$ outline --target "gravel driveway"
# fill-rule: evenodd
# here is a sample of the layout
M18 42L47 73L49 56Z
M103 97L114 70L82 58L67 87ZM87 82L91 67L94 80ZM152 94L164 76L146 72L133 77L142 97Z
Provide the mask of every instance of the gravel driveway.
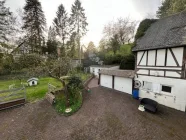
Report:
M85 93L84 103L81 109L75 114L69 117L65 117L57 114L55 111L46 100L42 100L31 104L27 104L24 106L3 111L0 112L0 140L61 140L153 140L186 140L186 114L182 112L162 106L161 105L158 114L153 114L146 112L141 112L137 110L140 101L135 100L129 95L105 88L101 87L96 87L91 89L91 93Z

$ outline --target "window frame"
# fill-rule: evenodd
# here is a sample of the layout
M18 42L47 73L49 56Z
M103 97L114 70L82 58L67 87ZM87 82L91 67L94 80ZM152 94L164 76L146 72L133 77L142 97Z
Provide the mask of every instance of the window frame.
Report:
M160 93L167 95L172 95L172 90L173 86L164 84L161 84L161 92ZM162 91L162 86L172 87L171 88L171 92Z

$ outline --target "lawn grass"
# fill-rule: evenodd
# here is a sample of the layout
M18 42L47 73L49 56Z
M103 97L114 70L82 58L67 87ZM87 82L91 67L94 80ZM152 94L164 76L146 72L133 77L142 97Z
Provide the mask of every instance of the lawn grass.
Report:
M40 77L39 82L37 86L30 87L26 87L26 91L27 101L32 102L36 100L42 99L45 95L48 89L48 83L49 83L57 87L57 88L61 88L62 86L61 82L60 82L57 80L53 78L47 77L43 78L41 78ZM21 86L21 82L18 80L3 80L1 81L0 82L0 90L7 90L11 84L15 84L16 87L20 87ZM25 82L27 81L22 81Z
M56 86L57 89L62 88L62 86L61 82L53 78L47 77L45 78L41 78L40 77L38 86L30 87L28 87L26 88L27 96L28 101L32 102L33 101L38 100L43 98L48 90L48 83L52 84L52 85Z
M27 87L26 88L26 92L27 100L28 102L32 102L44 98L45 95L48 90L48 83L49 83L57 87L57 89L63 88L62 87L62 86L61 82L53 78L49 77L45 77L43 78L39 78L39 82L37 86ZM15 87L20 87L22 86L20 81L18 80L1 80L0 83L0 90L8 90L10 85L15 84ZM90 74L86 74L82 72L78 73L75 75L81 77L82 80L85 81L91 76ZM27 82L25 81L21 81L25 83ZM0 95L1 97L2 95L2 94Z

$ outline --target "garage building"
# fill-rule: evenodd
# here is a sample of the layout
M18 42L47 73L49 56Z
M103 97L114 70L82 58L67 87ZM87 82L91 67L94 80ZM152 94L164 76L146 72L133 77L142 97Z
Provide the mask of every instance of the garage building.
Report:
M101 71L100 69L99 76L99 83L101 86L117 90L118 91L119 91L130 94L132 95L133 85L133 80L135 73L133 70L121 70L117 69L119 70L107 69L102 69Z

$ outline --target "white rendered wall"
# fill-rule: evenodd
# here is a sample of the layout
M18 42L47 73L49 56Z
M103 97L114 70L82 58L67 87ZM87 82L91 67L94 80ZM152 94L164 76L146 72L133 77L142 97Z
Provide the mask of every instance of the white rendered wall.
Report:
M147 52L145 52L145 53L142 60L141 59L140 65L146 65L147 57ZM139 59L139 61L140 61L140 60Z
M164 66L165 62L165 49L159 49L161 50L157 50L157 61L156 65L159 66Z
M165 76L170 77L176 77L180 78L181 76L181 74L176 73L178 72L167 71L165 75Z
M137 52L137 65L138 65L141 58L144 52L145 51L139 51L141 52Z
M165 64L165 59L166 49L158 49L157 52L157 58L156 67L160 66L164 66ZM171 48L177 60L180 67L182 66L183 53L184 49L183 47L180 47L176 48ZM155 57L156 51L154 50L149 50L148 53L148 64L149 68L151 66L155 66ZM140 59L141 61L141 62L140 65L146 65L147 56L147 52L146 51L142 59L143 60L141 60L142 54L143 56L144 51L139 51L141 52L137 52L137 64L139 64ZM169 49L167 49L167 63L166 61L167 66L177 66L173 56L172 55Z
M154 76L158 75L159 76L164 76L164 71L152 70L150 70L150 75Z
M140 69L142 70L138 70L137 73L138 74L144 74L148 75L148 70L146 70Z
M182 66L183 55L184 47L180 47L178 48L172 48L172 50L180 66Z
M132 94L132 87L133 83L132 85L132 79L120 77L115 77L114 82L114 89L125 93Z
M97 67L90 67L90 73L94 74L97 78L99 75L99 68L100 70L105 68Z
M135 80L137 80L141 81L142 84L144 80L145 81L155 83L163 85L171 86L172 88L172 93L170 93L160 92L160 95L154 95L156 94L152 92L148 92L141 87L139 91L139 96L142 98L149 98L154 100L158 102L159 103L164 105L178 110L185 111L186 103L186 80L170 78L156 77L149 76L145 76L139 75L137 79L136 77Z
M112 76L106 75L102 75L101 73L100 85L104 87L111 88L112 88Z
M165 65L170 66L177 66L175 61L170 51L171 50L167 50L167 64Z
M148 65L150 66L154 66L155 64L155 55L156 51L154 50L150 51L148 51Z

